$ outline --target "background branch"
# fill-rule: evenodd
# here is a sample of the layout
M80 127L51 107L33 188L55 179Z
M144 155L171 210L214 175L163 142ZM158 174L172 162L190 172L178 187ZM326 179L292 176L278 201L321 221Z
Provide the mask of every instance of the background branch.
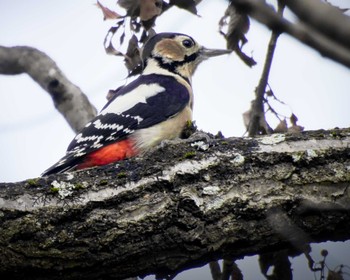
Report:
M238 9L247 13L252 17L273 30L275 30L289 34L303 43L317 50L320 54L340 63L350 68L350 50L347 45L343 45L332 39L324 35L319 29L302 22L292 23L287 20L276 13L274 9L263 1L257 0L232 0L233 5ZM350 27L347 23L345 28L349 29ZM315 11L310 11L310 13L315 13Z
M286 4L298 17L302 21L306 24L315 29L316 29L330 39L345 47L350 51L350 18L342 13L340 9L336 8L331 5L326 3L319 0L310 0L306 1L300 0L283 0Z
M0 46L0 74L11 75L26 73L46 91L50 94L56 108L63 116L71 127L75 132L79 131L84 125L96 115L96 109L89 101L85 94L75 85L70 82L58 67L54 61L44 53L34 48L24 46L8 47Z

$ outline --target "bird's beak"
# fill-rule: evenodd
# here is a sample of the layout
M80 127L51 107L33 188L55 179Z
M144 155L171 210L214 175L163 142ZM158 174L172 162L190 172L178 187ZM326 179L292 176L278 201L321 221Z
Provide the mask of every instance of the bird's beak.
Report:
M218 56L231 53L232 51L233 50L216 49L210 49L203 47L202 47L200 51L202 57L205 59L216 56Z

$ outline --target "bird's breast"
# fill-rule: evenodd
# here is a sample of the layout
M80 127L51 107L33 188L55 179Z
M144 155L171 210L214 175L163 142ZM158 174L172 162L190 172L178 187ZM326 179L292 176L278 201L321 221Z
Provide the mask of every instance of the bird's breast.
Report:
M192 110L189 104L180 112L171 118L154 126L147 128L138 130L131 136L135 144L137 149L142 152L161 143L161 141L166 140L170 140L179 137L184 128L188 121L192 121Z

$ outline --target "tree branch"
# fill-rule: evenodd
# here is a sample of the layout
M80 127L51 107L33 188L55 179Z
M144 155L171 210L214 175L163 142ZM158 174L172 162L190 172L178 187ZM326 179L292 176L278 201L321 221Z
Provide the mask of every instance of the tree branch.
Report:
M312 28L316 29L330 39L335 41L349 50L350 50L350 18L342 13L340 10L330 5L319 0L310 0L306 1L300 0L283 0L286 4L298 17L302 21L306 24L311 26Z
M340 241L350 237L350 178L348 168L350 164L350 129L306 132L298 134L274 134L266 137L253 139L235 138L212 140L209 148L197 139L167 144L144 155L109 166L30 180L18 183L2 183L0 189L0 276L31 279L121 279L132 276L154 273L161 275L170 274L194 264L198 265L224 257L233 259L276 246L280 248L290 243L299 248L308 242L326 241L327 234Z
M96 115L96 109L89 101L85 94L76 86L70 82L58 67L54 61L44 53L34 48L24 46L8 47L0 46L0 74L13 75L26 73L44 89L49 93L52 98L56 108L64 117L68 123L75 132L79 131L84 125Z
M321 55L328 57L350 68L350 51L348 47L339 43L324 35L319 29L301 22L295 23L291 23L276 13L272 7L268 5L263 1L257 0L232 0L232 2L236 8L247 13L254 18L271 29L280 32L284 32L290 35L309 46L320 52ZM348 24L347 26L343 28L349 28Z
M269 75L272 64L274 54L278 38L280 34L277 30L273 30L270 39L265 60L263 71L258 85L256 89L256 97L251 107L250 112L250 120L248 130L250 138L260 134L270 134L272 131L267 122L265 116L264 104L266 88L268 84ZM278 14L282 17L285 5L278 1Z

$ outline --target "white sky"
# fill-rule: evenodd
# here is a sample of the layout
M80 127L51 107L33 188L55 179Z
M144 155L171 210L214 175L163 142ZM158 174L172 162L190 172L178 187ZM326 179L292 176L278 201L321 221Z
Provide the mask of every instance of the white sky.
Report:
M125 83L126 71L121 58L106 55L103 46L103 39L113 21L103 21L101 12L97 9L92 0L61 1L57 0L39 1L1 0L0 5L0 44L5 46L26 45L35 47L49 55L58 65L70 80L82 89L97 108L101 109L106 101L105 96L109 89L117 87ZM58 160L63 155L74 134L63 118L54 108L49 95L24 74L16 76L0 76L0 182L9 181L18 181L39 176L41 172ZM270 77L270 84L276 96L289 106L275 107L289 117L292 109L299 119L299 123L309 130L322 128L345 127L350 126L350 82L348 69L325 58L284 34L279 41ZM242 120L242 113L248 109L261 73L270 32L258 23L252 22L245 50L253 55L258 65L251 69L244 65L235 55L214 58L201 64L193 79L195 98L194 119L200 129L214 133L220 130L227 136L242 136L245 131ZM173 8L157 20L156 31L179 32L189 34L204 46L211 48L225 48L225 41L218 33L218 22L226 7L227 2L206 0L197 7L201 17L194 16L185 11ZM113 9L116 0L100 1ZM350 0L337 1L344 7L350 7Z

